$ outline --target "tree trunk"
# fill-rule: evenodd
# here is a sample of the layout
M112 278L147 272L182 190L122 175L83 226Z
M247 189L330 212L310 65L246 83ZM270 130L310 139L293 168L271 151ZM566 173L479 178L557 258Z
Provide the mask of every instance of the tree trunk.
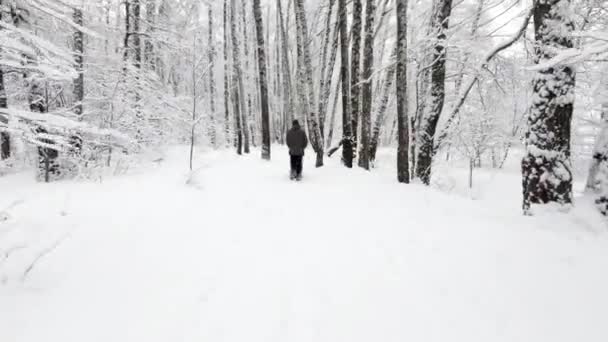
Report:
M452 0L439 0L431 23L436 39L432 56L431 76L430 109L427 117L423 118L421 124L421 129L418 136L420 145L418 154L416 171L417 175L425 185L430 185L432 163L434 152L434 140L437 127L444 106L445 96L446 60L446 32L449 27L449 20L452 8Z
M229 101L230 103L229 80L230 69L229 64L228 41L228 0L224 0L223 9L223 33L224 37L223 52L224 82L224 124L225 142L226 146L230 146L231 142L230 116Z
M331 148L334 132L336 117L338 99L340 95L341 82L336 82L335 89L333 97L334 98L332 106L331 114L330 118L329 127L326 144L326 148L329 149Z
M239 90L241 98L242 108L241 106L242 118L242 127L244 142L244 153L249 154L250 152L250 146L254 136L251 132L252 110L252 106L251 93L249 92L250 80L250 74L249 41L247 31L248 30L246 18L246 9L243 1L241 5L242 38L242 43L245 63L243 72L241 66L241 75L239 85ZM252 0L244 0L248 2ZM244 86L245 83L247 87Z
M575 82L575 72L570 66L558 65L558 66L542 69L536 75L533 88L535 99L529 111L526 138L527 152L522 162L523 188L523 209L525 214L530 214L531 204L545 204L551 202L567 205L572 204L572 175L570 157L571 124L573 109ZM535 63L542 63L556 56L556 49L573 48L571 36L573 25L565 11L571 0L548 0L537 3L534 12L535 39L538 45L535 51Z
M3 160L10 158L11 154L10 136L8 132L0 128L0 159ZM8 102L6 90L4 80L4 70L0 65L0 110L8 108ZM9 119L7 116L0 114L0 125L6 125L8 129ZM4 0L0 0L0 7L4 6L3 1ZM2 20L2 11L0 11L0 20Z
M73 87L75 101L74 112L77 115L83 115L84 86L84 36L83 32L79 30L75 30L73 36L73 43L75 68L78 75L74 80ZM79 8L73 8L73 17L74 23L80 26L83 26L83 11Z
M270 160L271 156L270 125L269 111L268 94L267 71L265 46L263 25L260 4L260 0L253 0L253 13L255 22L257 37L258 71L259 69L259 83L261 102L262 130L262 159L266 160Z
M335 2L335 0L328 0L328 7L325 20L325 26L323 44L321 59L321 67L319 91L319 116L321 133L324 137L325 131L325 122L326 110L328 94L331 92L331 81L333 73L333 62L335 62L335 57L333 61L328 63L327 56L330 47L331 31L331 19ZM334 52L337 48L337 43L335 40L333 44ZM329 64L331 66L328 73L327 68ZM335 52L331 54L335 56Z
M308 26L304 7L303 0L294 0L294 8L296 15L296 24L300 37L301 49L298 49L302 54L301 58L303 75L304 77L301 81L307 90L308 103L307 120L311 145L317 154L316 167L323 166L324 147L323 138L320 129L319 119L315 110L315 96L313 78L313 74L312 61L308 41Z
M235 119L237 154L241 155L243 151L243 138L242 111L244 110L242 76L240 61L240 49L237 34L238 34L236 22L235 0L231 0L230 12L231 24L232 46L233 70L232 91L233 111Z
M348 47L347 16L346 0L338 0L339 6L338 10L339 16L340 43L341 65L341 80L342 102L342 122L343 126L342 149L343 154L342 161L347 168L352 168L353 164L353 135L352 131L350 91L351 87L350 80Z
M284 125L283 130L283 135L285 135L294 117L294 104L292 92L292 85L291 70L289 58L289 52L288 39L283 16L283 12L281 4L281 0L277 0L277 11L279 16L279 20L281 53L282 84L283 89L283 115L284 113L283 121Z
M369 170L370 166L371 115L372 105L372 78L374 58L374 20L376 8L375 4L375 0L366 0L366 7L365 33L364 46L364 59L362 77L363 81L362 90L361 117L361 146L359 156L359 166L364 169Z
M362 0L353 0L353 14L351 33L352 40L351 53L351 74L350 72L351 82L350 88L351 94L351 99L352 143L354 158L356 158L358 138L361 92L360 77L361 38L363 25L362 24Z
M385 80L383 84L383 88L379 106L377 111L378 111L374 125L370 145L370 161L371 163L375 162L377 151L379 144L381 131L386 122L386 113L390 97L390 91L393 87L396 76L396 71L397 51L396 48L393 55L394 63L387 71Z
M0 159L3 160L10 158L11 154L10 136L9 133L0 128ZM2 69L0 66L0 110L8 108L7 94L4 82L4 74ZM0 114L0 126L5 124L8 128L9 121L8 117L4 115Z
M396 78L397 114L398 155L397 162L397 166L398 182L408 184L410 181L409 158L409 134L408 103L407 80L407 12L408 0L397 0L396 4L397 18L397 55Z
M156 0L146 0L146 36L144 46L144 64L147 69L152 71L156 71L156 60L154 52L154 44L153 40L155 19L156 15Z
M587 185L587 189L596 192L598 195L596 203L603 215L608 216L608 103L603 104L602 122L599 135L597 139L593 157L593 163L591 168Z
M210 113L209 132L211 144L215 149L217 147L216 114L216 104L215 99L216 95L215 72L215 56L216 52L215 45L213 21L213 12L212 5L208 4L208 22L209 26L208 39L209 55L208 53L209 73L209 95Z

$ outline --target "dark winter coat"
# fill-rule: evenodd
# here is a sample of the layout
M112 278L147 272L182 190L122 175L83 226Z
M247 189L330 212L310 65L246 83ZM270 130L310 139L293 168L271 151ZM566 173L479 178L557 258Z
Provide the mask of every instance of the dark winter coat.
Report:
M306 149L308 145L308 139L303 129L299 126L293 126L287 134L286 140L290 155L295 156L303 156Z

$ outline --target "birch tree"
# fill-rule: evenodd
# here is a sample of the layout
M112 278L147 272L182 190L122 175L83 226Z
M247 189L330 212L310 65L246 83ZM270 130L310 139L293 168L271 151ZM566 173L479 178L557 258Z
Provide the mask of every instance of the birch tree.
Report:
M312 61L309 44L305 43L308 41L308 28L305 9L304 8L303 0L294 0L294 8L296 16L296 25L299 37L300 36L298 49L301 53L301 63L300 68L303 72L303 78L299 80L303 89L307 90L304 98L307 103L302 107L307 109L305 115L308 126L311 144L316 154L316 166L319 167L323 166L324 146L323 137L321 133L318 115L315 106L315 91L314 87Z

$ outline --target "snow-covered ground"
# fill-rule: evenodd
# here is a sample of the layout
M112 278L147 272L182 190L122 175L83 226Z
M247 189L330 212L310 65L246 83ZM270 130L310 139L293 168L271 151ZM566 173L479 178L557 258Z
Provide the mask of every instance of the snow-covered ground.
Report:
M396 184L391 153L382 153L379 168L370 174L360 170L344 170L334 158L323 169L312 169L312 156L306 161L304 182L295 183L288 181L286 152L278 147L270 164L258 160L258 155L238 158L231 152L208 152L197 156L198 172L188 177L186 151L176 149L160 163L136 174L92 182L34 183L30 174L11 175L0 179L0 342L161 342L195 341L256 342L461 341L608 342L608 227L584 199L570 214L547 210L534 217L523 217L519 208L520 179L516 173L479 173L475 193L468 193L454 184L466 184L466 172L451 172L439 184L443 191Z

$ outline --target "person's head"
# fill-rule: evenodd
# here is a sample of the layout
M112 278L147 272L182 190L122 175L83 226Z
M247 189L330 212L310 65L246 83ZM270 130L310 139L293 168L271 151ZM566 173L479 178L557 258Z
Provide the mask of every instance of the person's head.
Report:
M301 127L299 121L297 120L293 120L292 125L293 128L299 128Z

